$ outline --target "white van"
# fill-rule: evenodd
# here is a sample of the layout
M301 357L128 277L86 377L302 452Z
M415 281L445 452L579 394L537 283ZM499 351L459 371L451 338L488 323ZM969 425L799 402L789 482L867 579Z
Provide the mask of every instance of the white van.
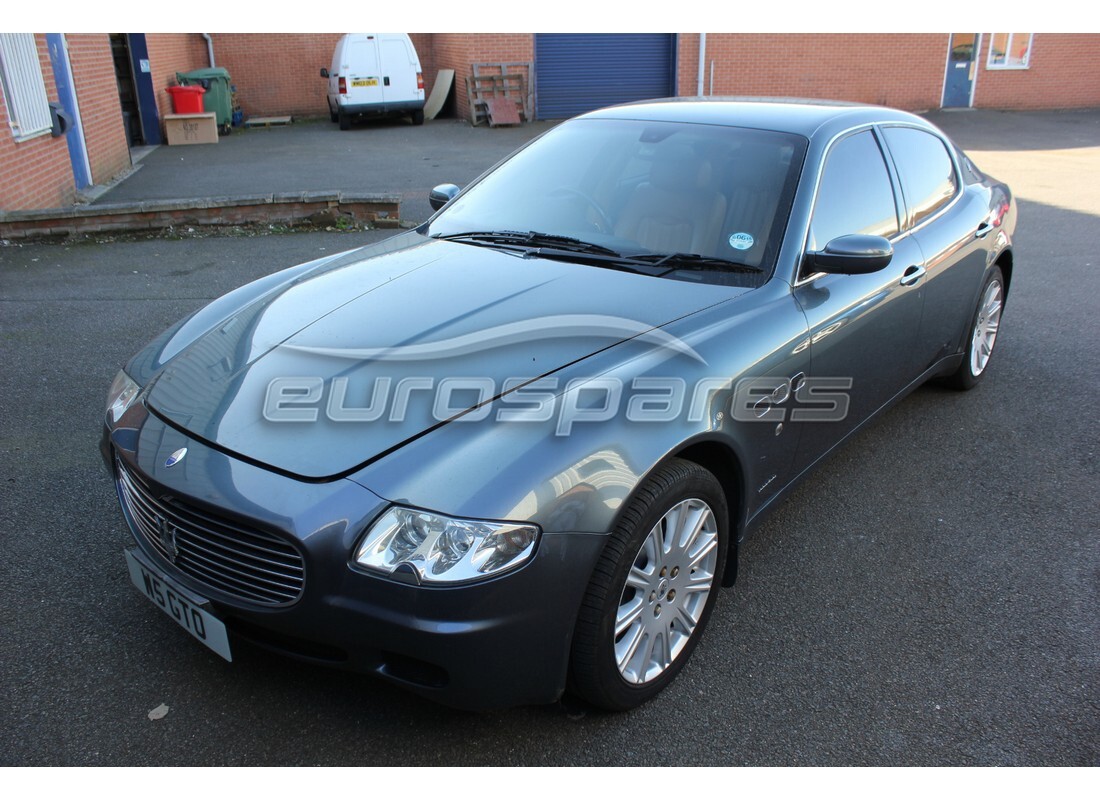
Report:
M407 34L365 33L344 34L336 46L330 69L321 69L319 73L329 81L327 99L331 120L339 123L341 131L349 129L353 118L365 115L409 114L415 126L423 123L425 98L423 74L415 48Z

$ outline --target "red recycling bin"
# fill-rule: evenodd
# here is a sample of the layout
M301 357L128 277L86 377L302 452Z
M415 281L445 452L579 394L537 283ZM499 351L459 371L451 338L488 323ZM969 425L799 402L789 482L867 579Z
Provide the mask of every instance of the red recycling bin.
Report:
M167 90L171 98L174 113L181 114L203 113L203 95L206 91L200 86L169 86Z

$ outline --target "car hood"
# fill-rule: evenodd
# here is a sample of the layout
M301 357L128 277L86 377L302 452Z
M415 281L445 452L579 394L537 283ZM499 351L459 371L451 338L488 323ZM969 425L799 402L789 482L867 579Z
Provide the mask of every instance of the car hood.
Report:
M661 340L657 327L748 291L744 288L661 279L410 235L399 238L405 245L368 248L325 265L267 293L192 340L159 369L148 388L144 402L156 414L180 429L234 454L296 476L319 479L344 475L528 379L540 377L629 339L651 338L655 346L678 346Z

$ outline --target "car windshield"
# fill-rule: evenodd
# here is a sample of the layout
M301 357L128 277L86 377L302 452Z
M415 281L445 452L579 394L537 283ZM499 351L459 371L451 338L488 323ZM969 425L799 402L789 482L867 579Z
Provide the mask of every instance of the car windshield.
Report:
M579 119L563 123L508 160L448 206L429 224L428 235L484 246L540 248L561 255L564 248L594 266L610 265L608 254L650 261L667 256L658 270L637 269L643 273L688 280L759 286L773 271L805 151L806 139L792 134L713 125L609 119Z

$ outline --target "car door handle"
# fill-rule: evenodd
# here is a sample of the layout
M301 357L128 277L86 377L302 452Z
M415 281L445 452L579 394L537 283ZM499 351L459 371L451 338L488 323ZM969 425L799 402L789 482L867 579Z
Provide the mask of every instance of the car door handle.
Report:
M900 281L901 286L910 286L916 284L925 275L926 271L925 267L914 265L906 269Z
M982 239L993 230L993 226L987 222L982 222L977 228L974 234L975 238Z

